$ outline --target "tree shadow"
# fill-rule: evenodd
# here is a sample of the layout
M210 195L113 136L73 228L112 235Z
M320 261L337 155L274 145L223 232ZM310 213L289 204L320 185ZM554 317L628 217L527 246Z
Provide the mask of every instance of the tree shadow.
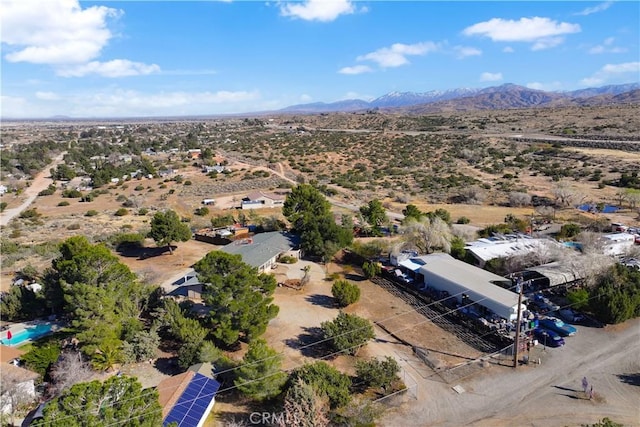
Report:
M563 393L557 393L555 394L565 396L567 397L578 400L583 400L583 399L577 396Z
M332 308L336 307L335 299L331 296L319 294L315 294L309 295L304 299L312 304L327 308Z
M303 356L315 358L322 358L332 353L332 349L329 341L322 341L324 337L322 329L319 327L303 327L304 332L300 334L295 338L286 339L285 344L293 349L299 350Z
M178 363L178 357L163 357L156 359L154 366L157 370L164 374L174 376L182 371Z
M623 383L636 386L640 386L640 373L635 373L633 374L620 374L616 375Z
M353 281L357 281L357 282L366 280L366 278L364 276L356 274L348 273L346 274L345 275L345 279L347 279Z
M160 256L170 251L168 246L157 247L153 247L135 246L128 245L124 246L119 246L116 250L119 254L125 257L132 258L137 258L140 260L142 260L155 257ZM171 251L175 251L178 247L175 245L171 245Z

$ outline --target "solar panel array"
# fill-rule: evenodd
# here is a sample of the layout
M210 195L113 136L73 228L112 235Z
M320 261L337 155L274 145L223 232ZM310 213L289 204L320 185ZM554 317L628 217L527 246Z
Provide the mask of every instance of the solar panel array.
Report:
M165 419L163 425L169 424L173 422L177 423L178 427L197 427L212 399L220 387L220 383L199 373L196 373L178 400Z

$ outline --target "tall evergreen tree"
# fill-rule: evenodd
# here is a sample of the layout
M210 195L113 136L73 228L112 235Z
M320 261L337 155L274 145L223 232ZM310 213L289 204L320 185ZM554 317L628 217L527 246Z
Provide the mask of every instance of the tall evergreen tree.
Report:
M248 350L243 359L243 363L238 369L237 374L237 378L234 383L240 391L249 397L260 401L272 398L280 394L284 385L287 380L287 374L281 371L282 356L273 349L266 345L266 341L262 339L258 339L251 342Z
M188 241L191 237L191 231L187 224L182 223L176 212L172 210L168 210L164 212L157 212L154 216L151 222L151 229L148 236L154 240L159 245L167 246L171 254L173 253L171 243L175 241Z

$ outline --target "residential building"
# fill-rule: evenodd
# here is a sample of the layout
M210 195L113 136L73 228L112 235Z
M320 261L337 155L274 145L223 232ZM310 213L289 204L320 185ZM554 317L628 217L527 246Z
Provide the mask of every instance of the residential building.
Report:
M286 255L293 256L299 259L302 254L299 248L300 242L299 236L293 234L288 232L278 231L261 233L249 237L232 242L222 248L221 251L231 254L241 254L243 262L257 268L259 272L268 272L276 263L279 256Z

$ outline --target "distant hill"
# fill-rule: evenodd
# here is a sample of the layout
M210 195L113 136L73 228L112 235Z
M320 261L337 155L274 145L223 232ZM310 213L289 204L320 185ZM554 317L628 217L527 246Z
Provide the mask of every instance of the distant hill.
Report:
M481 89L461 88L443 91L417 92L392 92L377 98L369 102L357 99L347 100L330 103L318 103L294 105L281 110L283 112L303 112L308 113L360 111L370 109L380 109L388 111L401 111L411 113L421 113L443 111L458 111L524 108L541 106L598 105L602 104L638 102L636 93L640 88L640 82L630 84L614 85L563 92L554 92L531 89L526 87L513 84L509 84Z

